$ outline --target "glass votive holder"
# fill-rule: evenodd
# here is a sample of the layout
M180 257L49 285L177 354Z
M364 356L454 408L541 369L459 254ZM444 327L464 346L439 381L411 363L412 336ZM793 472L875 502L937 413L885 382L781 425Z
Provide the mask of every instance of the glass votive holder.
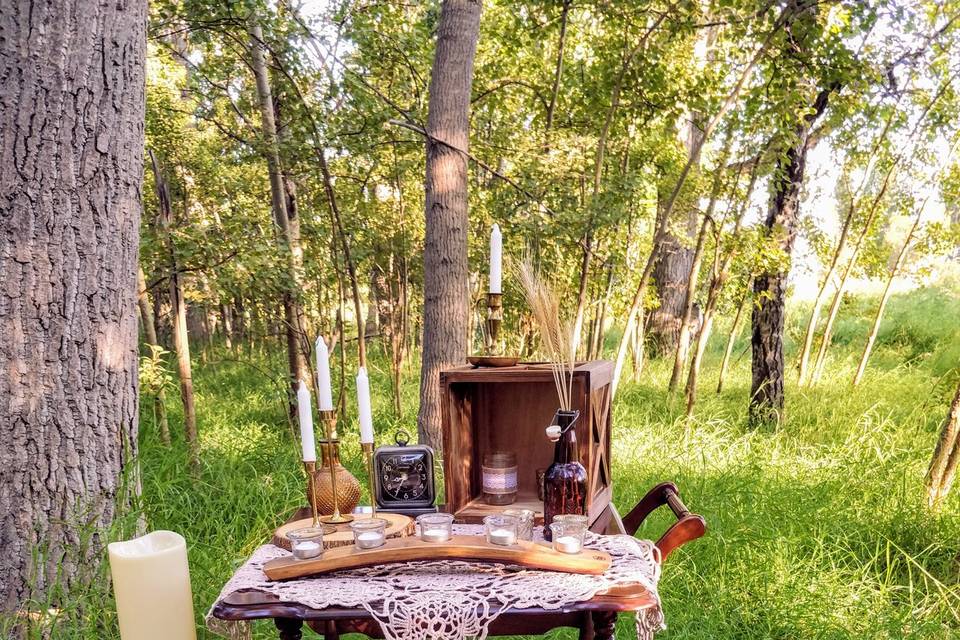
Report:
M441 513L422 514L415 519L420 528L420 540L427 542L445 542L450 539L452 531L452 525L454 518L453 514Z
M504 546L510 546L515 544L517 540L518 519L514 516L506 515L491 515L485 517L483 521L485 526L486 538L488 543Z
M354 543L357 548L362 549L371 549L379 547L385 543L386 539L385 530L386 532L387 521L380 518L367 518L355 520L349 524L354 536Z
M504 515L516 517L518 521L517 530L517 537L519 540L532 541L535 515L534 511L529 509L508 509L503 512Z
M582 550L586 528L585 523L578 522L573 520L563 520L557 521L556 518L550 526L552 536L552 542L554 550L570 554L577 554Z
M586 515L572 514L562 514L554 516L553 522L572 522L581 524L585 529L589 527L589 519Z
M323 537L324 531L322 527L307 527L288 532L287 537L291 543L291 550L294 558L298 560L305 560L320 556L323 552Z

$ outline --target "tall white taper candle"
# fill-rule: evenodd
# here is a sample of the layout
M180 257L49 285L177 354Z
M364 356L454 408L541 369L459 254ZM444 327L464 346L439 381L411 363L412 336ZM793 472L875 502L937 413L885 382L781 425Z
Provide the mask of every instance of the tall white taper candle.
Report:
M374 443L374 437L372 417L371 401L368 376L365 367L360 367L357 374L356 379L358 410L358 416L360 431L360 443Z
M332 395L331 380L329 364L329 353L325 342L322 336L318 336L315 344L316 354L316 360L318 396L318 409L321 411L330 411L334 410Z
M490 236L490 255L489 278L489 293L499 294L502 293L502 236L498 224L494 224Z
M302 454L302 458L304 462L316 462L316 454L315 439L312 416L311 397L308 389L304 381L300 379L297 393L298 413L301 436Z

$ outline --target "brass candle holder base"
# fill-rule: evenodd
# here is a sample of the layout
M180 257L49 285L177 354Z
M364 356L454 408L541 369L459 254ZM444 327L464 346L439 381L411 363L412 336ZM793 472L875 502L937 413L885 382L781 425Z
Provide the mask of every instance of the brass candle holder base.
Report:
M496 293L488 293L487 300L488 314L488 318L486 322L487 334L486 355L493 356L499 355L501 351L499 338L503 315L502 304L502 294Z

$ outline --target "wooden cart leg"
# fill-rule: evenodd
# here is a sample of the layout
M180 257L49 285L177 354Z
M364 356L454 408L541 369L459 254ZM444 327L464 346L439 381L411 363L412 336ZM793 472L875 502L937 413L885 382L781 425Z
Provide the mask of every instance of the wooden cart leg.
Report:
M302 631L303 621L298 619L284 618L275 618L275 625L279 631L279 636L280 640L301 640L302 636Z
M590 612L584 612L581 617L581 625L579 629L579 635L578 640L594 640L594 632L593 617Z
M614 640L616 631L617 612L595 611L592 615L593 628L595 640Z

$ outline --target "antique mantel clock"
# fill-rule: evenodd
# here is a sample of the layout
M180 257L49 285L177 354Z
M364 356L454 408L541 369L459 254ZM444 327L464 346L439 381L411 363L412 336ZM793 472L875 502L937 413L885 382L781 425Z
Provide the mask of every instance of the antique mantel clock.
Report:
M423 445L408 445L409 435L400 430L395 439L397 445L378 447L374 454L374 471L376 482L376 501L378 510L409 515L416 515L436 511L434 504L436 496L434 476L434 453L431 447Z

